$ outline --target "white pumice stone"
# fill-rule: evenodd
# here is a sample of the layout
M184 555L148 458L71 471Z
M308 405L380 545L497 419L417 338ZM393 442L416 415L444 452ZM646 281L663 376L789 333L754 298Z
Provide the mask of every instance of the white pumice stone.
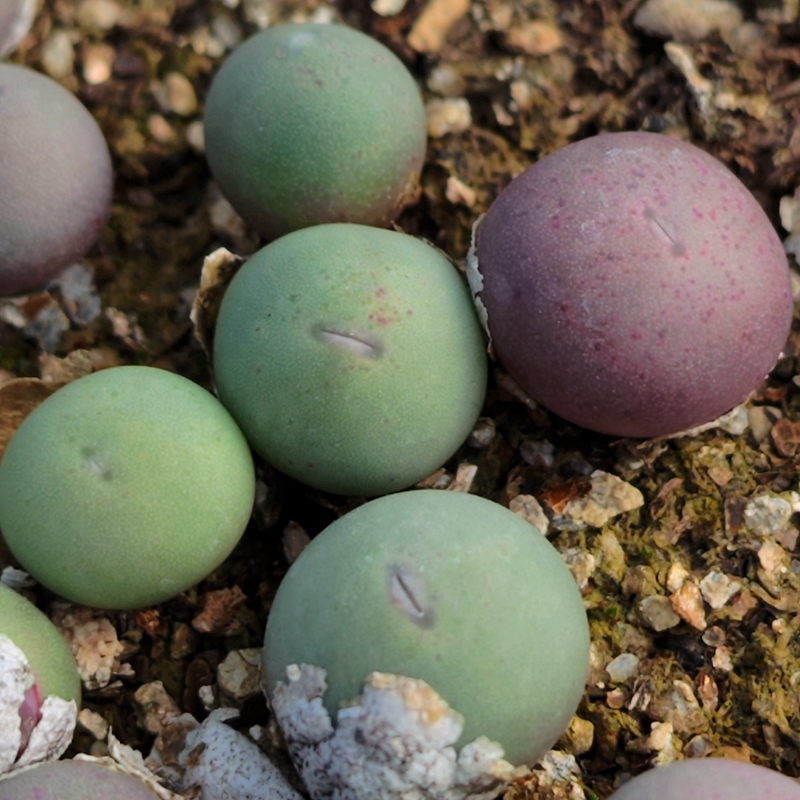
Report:
M404 800L411 797L424 797L428 800L490 800L498 795L511 780L527 773L527 768L514 766L504 759L504 750L499 744L481 736L456 751L454 745L463 730L464 719L425 681L376 671L369 675L360 695L338 711L335 729L322 701L326 688L326 671L320 667L304 664L287 666L287 682L279 682L272 698L272 707L285 738L293 760L313 800L370 800L378 796L385 800Z

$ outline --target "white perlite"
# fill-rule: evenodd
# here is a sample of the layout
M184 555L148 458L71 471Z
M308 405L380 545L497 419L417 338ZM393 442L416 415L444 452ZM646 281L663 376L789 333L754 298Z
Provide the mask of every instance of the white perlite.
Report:
M67 748L72 739L77 717L76 702L53 696L46 697L40 708L40 718L35 726L23 751L19 753L22 740L20 709L28 691L35 685L35 677L25 654L5 634L0 634L0 775L39 761L57 759Z
M290 665L287 669L288 682L279 682L272 698L272 708L281 727L293 760L313 800L448 800L493 800L511 780L527 773L527 768L513 766L503 758L503 747L485 737L479 737L457 752L453 746L461 734L464 719L424 681L391 674L375 672L368 676L360 696L338 712L335 730L321 699L327 687L325 670L311 665Z

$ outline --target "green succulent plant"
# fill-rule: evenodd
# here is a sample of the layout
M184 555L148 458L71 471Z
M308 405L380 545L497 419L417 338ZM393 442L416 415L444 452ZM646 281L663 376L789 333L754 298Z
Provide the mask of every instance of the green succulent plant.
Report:
M36 677L41 697L55 695L69 701L74 700L79 707L81 699L81 683L76 663L71 651L58 630L42 612L22 595L0 582L0 634L8 636L27 658Z
M100 608L135 608L169 599L202 579L232 551L249 519L255 491L254 467L247 443L231 417L214 397L191 381L166 371L147 367L117 367L86 376L60 389L32 412L12 437L0 465L0 529L11 552L33 576L53 591L73 601Z
M292 566L280 586L268 619L264 651L265 685L270 695L286 677L287 666L306 664L320 667L328 673L324 705L334 720L338 710L358 693L368 676L374 671L423 679L465 719L459 747L483 735L500 744L511 764L532 764L552 745L568 724L582 695L588 664L589 628L579 589L560 556L540 532L512 512L488 500L458 492L419 490L376 499L343 516L317 536Z
M223 193L246 221L268 239L311 225L335 222L351 222L383 226L394 220L416 187L424 159L426 143L426 120L418 86L400 60L382 44L358 31L343 26L306 23L272 27L248 39L228 58L212 83L206 104L204 125L207 159Z
M446 258L430 246L408 235L360 225L337 224L313 227L287 235L265 247L248 260L227 289L218 316L214 342L214 365L219 395L245 433L253 448L280 470L312 486L340 494L372 496L408 487L442 465L466 438L479 414L485 392L487 367L483 337L463 279Z

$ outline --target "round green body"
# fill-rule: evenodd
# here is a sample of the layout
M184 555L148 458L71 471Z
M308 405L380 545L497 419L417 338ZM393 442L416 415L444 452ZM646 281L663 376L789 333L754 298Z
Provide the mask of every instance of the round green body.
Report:
M268 239L308 226L333 222L350 222L386 226L397 216L417 184L424 159L426 140L425 112L417 84L399 59L383 45L362 33L340 25L289 24L265 30L246 41L228 59L214 79L206 102L204 123L207 160L222 192L247 222Z
M67 644L57 629L40 610L19 593L0 583L0 633L9 637L26 656L36 677L42 699L53 694L68 701L73 700L80 707L81 695L80 678L75 660Z
M448 260L432 247L407 235L365 226L339 224L303 229L273 242L249 259L228 287L219 312L214 343L214 363L219 396L244 431L252 447L278 469L316 488L347 495L372 496L402 489L427 476L449 458L468 435L480 411L485 392L487 365L482 333L464 281Z
M459 747L482 735L500 743L512 764L533 764L555 741L568 724L582 696L588 664L589 628L579 589L554 547L535 528L502 506L476 496L447 491L419 490L376 499L340 518L316 537L292 566L280 586L267 623L264 653L265 682L271 694L279 681L286 681L286 666L307 663L327 670L328 690L323 700L333 720L341 703L357 696L366 677L375 670L424 680L466 719Z
M84 255L95 242L106 220L112 196L112 166L105 140L95 120L74 95L50 78L25 67L0 63L0 250L0 294L5 295L35 288Z
M51 590L75 602L102 608L136 608L167 600L204 578L232 551L249 519L255 492L254 468L247 442L228 413L213 396L189 380L163 370L146 367L118 367L87 376L60 389L34 410L14 434L0 463L0 530L11 552L32 575Z
M137 779L121 771L87 761L68 761L43 762L33 767L0 779L0 799L5 800L111 800L157 800L158 796Z
M611 796L610 800L800 800L800 785L797 780L765 767L722 758L704 758L686 760L651 769L626 783Z

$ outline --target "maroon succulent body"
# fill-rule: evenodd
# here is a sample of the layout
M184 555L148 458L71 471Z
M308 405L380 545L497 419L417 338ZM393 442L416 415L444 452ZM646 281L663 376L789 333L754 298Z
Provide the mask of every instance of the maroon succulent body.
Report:
M0 295L17 293L35 288L84 255L95 242L107 218L112 194L112 166L105 140L95 120L77 98L55 81L30 69L10 64L0 64L0 240Z
M477 229L477 298L488 314L488 326L498 358L527 392L557 414L584 427L614 435L648 437L673 433L716 418L744 399L772 368L787 338L792 314L792 299L787 260L775 230L755 198L725 166L697 147L664 135L632 132L602 135L577 142L541 160L520 176L499 196Z
M800 786L795 779L765 767L724 758L713 757L690 759L672 763L648 771L625 783L609 800L800 800Z

